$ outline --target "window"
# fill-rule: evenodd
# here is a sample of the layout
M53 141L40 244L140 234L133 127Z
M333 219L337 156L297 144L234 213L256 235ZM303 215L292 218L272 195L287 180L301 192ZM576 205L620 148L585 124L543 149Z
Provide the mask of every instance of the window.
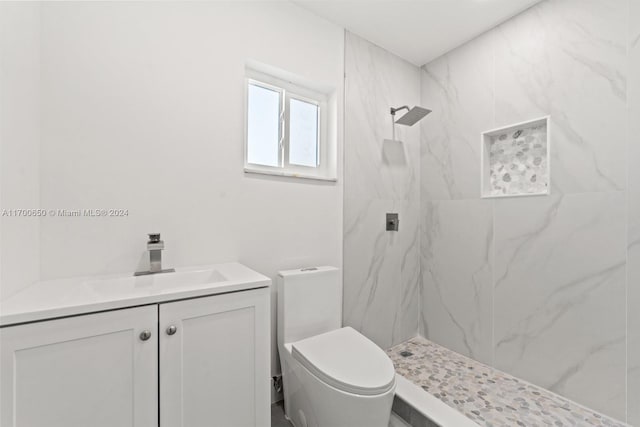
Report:
M248 88L247 146L247 163L277 167L281 163L279 154L282 136L281 121L282 91L252 82L250 82Z
M334 180L331 174L330 149L327 142L327 98L325 94L266 75L251 71L246 81L247 98L246 108L245 172L249 172Z

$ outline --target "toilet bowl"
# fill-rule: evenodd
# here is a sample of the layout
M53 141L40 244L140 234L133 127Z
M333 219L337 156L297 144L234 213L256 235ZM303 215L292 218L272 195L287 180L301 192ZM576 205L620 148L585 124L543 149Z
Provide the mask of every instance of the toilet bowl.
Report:
M283 377L285 415L297 427L388 427L395 387L395 371L391 361L384 351L363 335L349 327L342 327L342 290L339 270L333 267L320 267L313 269L281 271L278 278L278 341Z

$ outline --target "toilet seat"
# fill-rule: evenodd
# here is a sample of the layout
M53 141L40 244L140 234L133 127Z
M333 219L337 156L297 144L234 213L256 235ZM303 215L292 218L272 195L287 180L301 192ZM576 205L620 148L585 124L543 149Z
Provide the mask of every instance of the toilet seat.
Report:
M376 395L383 394L393 388L395 384L395 370L393 364L385 352L374 343L350 327L338 329L292 343L292 356L308 370L326 384L343 391L360 395Z

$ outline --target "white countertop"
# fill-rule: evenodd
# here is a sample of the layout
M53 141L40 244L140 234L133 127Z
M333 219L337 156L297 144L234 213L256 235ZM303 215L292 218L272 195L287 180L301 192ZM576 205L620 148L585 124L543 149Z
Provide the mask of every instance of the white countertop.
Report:
M175 273L165 273L135 277L131 274L71 278L37 282L27 287L18 293L0 302L0 327L14 324L94 312L203 296L258 288L270 286L272 280L238 263L226 263L213 265L182 268L177 268Z

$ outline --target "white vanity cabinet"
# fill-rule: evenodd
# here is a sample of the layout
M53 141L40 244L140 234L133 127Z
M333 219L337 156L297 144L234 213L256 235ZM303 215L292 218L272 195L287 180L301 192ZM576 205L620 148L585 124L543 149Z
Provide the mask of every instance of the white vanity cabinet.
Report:
M183 427L216 426L231 427L264 426L270 424L270 390L269 373L270 369L269 292L268 287L257 290L175 302L160 305L160 426ZM216 420L208 423L204 420Z
M5 325L0 329L0 427L194 427L245 427L270 425L270 344L269 287L261 287L173 301L169 300L136 307L76 315L54 320L40 320L25 324Z
M0 426L5 427L115 427L157 427L158 384L157 379L158 356L157 307L154 305L0 328Z

